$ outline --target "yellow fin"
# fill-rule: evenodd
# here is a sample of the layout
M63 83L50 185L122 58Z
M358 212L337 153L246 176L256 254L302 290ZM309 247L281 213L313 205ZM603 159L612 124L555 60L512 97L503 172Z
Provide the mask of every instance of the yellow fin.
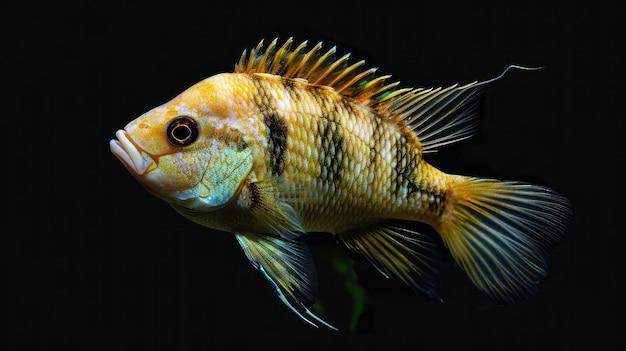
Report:
M375 76L376 68L363 69L364 61L348 64L350 53L335 59L336 50L334 46L324 53L320 42L308 51L306 40L292 50L293 39L290 38L278 47L278 39L274 39L264 50L263 40L247 54L245 50L234 69L234 73L269 74L290 79L298 79L313 85L330 87L342 95L356 100L373 109L379 117L392 120L402 127L405 132L416 136L424 152L434 151L439 147L471 137L477 129L477 116L483 91L488 84L502 77L509 69L530 70L535 69L512 65L496 78L480 82L475 82L461 86L455 85L445 88L406 88L396 89L400 82L387 83L391 75Z
M338 234L337 238L348 249L364 258L386 277L395 279L409 287L439 301L442 301L438 288L438 271L441 260L441 249L431 237L407 228L394 221L387 221L381 223Z
M259 224L258 231L284 237L297 237L303 234L305 231L302 227L300 218L296 210L281 197L275 178L270 178L262 181L252 182L243 186L241 199L246 203L244 205L251 215Z
M372 68L362 71L364 60L348 65L349 53L337 59L335 58L336 46L322 53L322 42L307 51L307 41L303 42L292 50L293 39L289 38L279 48L275 38L263 52L263 40L248 54L244 51L234 70L235 73L266 73L292 79L304 79L311 84L331 87L341 94L366 103L380 98L394 89L398 83L385 84L385 80L391 76L373 77L377 68Z
M510 65L497 77L481 82L476 81L462 86L455 84L446 88L435 88L425 89L421 88L409 89L397 94L391 95L382 99L376 106L380 113L394 119L407 130L416 135L424 152L433 152L439 147L466 139L472 136L477 130L477 120L480 104L485 88L502 77L511 69L524 70L535 70L541 68L531 68L514 65Z
M302 319L316 327L322 325L334 330L338 330L314 314L308 309L316 302L317 286L317 275L310 249L302 237L298 238L287 238L251 233L241 233L236 235L238 241L252 265L263 274L266 279L272 284L280 300Z
M572 215L572 209L569 200L548 188L520 182L506 182L488 179L457 176L451 183L445 210L439 222L432 225L442 238L455 260L479 289L497 303L508 304L524 299L536 292L538 283L543 280L547 273L547 254L564 237Z

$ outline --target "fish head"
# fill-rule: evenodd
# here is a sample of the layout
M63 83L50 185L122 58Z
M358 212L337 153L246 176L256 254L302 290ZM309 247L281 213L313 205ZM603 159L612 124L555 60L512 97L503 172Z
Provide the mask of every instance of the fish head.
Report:
M252 168L253 158L246 133L241 127L241 117L233 106L232 91L219 86L225 84L219 80L209 78L188 89L172 100L145 113L116 132L116 139L110 141L110 150L149 192L161 199L192 211L212 211L223 207L236 197Z

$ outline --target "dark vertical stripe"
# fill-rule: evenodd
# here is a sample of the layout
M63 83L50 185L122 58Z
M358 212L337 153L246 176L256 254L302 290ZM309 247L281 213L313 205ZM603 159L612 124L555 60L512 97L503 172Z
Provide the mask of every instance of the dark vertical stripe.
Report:
M322 178L330 182L338 183L341 179L343 171L343 155L344 157L343 147L344 141L341 130L339 125L333 121L334 117L330 116L327 118L321 118L319 126L319 131L321 139L321 151L319 160L321 169Z
M430 202L428 205L428 209L432 212L436 212L440 206L441 202L441 198L439 195L435 194L433 194L434 196L434 201Z
M405 136L400 136L396 143L396 168L395 168L397 177L396 180L396 193L401 193L403 189L407 189L407 194L409 195L418 190L418 188L414 181L415 177L415 173L417 170L417 158L415 155L414 149L409 146Z
M444 192L439 195L439 204L438 202L439 210L438 215L441 216L444 212L446 205L446 192Z
M373 119L372 135L370 139L372 143L370 146L370 162L373 172L376 168L377 156L378 153L377 148L378 147L383 144L381 142L382 136L382 132L381 128L383 127L377 117Z
M284 159L285 155L287 138L287 127L284 119L274 114L269 115L265 115L264 120L268 133L268 142L269 164L270 169L273 175L279 175L283 173L285 165Z
M257 185L254 183L250 183L248 187L249 197L250 202L249 209L251 211L261 207L262 205L262 198L260 192Z
M345 99L334 99L327 94L319 92L317 87L312 87L310 92L316 103L321 109L321 117L318 123L318 132L321 139L321 150L319 158L321 177L324 180L334 183L338 183L342 179L343 165L343 158L344 154L343 149L344 140L342 135L341 124L342 118L348 118L344 115L349 112L346 106L347 103Z

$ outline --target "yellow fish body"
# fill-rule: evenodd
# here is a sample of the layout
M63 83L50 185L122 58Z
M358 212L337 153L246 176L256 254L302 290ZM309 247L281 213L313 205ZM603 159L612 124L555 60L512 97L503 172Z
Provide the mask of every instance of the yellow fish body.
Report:
M475 131L479 102L485 87L495 79L442 89L397 88L398 83L387 83L389 76L374 77L375 69L362 70L363 61L348 65L348 55L335 59L335 48L322 52L320 43L307 51L305 42L293 49L291 38L279 47L275 39L264 49L262 40L248 55L245 50L233 73L218 74L197 83L169 102L142 115L117 132L117 139L110 142L111 150L150 192L171 204L182 215L203 226L234 233L250 262L271 282L281 300L308 323L334 328L308 310L316 298L316 270L304 236L310 232L331 232L343 246L368 260L380 273L440 301L437 276L441 250L434 239L405 226L408 221L424 222L435 229L459 266L482 292L497 303L508 304L532 295L546 274L547 254L564 236L572 214L569 200L548 188L530 184L445 174L424 161L424 153L471 136Z

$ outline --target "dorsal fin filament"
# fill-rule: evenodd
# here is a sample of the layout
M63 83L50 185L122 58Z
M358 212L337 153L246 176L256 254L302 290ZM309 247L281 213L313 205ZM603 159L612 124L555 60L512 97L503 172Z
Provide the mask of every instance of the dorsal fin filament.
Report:
M536 69L513 65L508 67L496 78L480 82L474 82L461 86L456 84L445 88L405 88L397 89L399 82L387 83L391 75L375 77L376 67L363 70L364 60L348 65L349 53L335 59L336 47L332 47L321 55L322 42L307 51L307 41L304 41L292 50L293 39L289 38L277 51L277 39L274 39L263 51L263 40L247 54L244 52L235 67L235 73L264 73L280 76L284 78L301 80L313 85L326 86L369 107L380 117L397 124L405 132L416 136L424 152L434 151L438 147L469 138L477 130L477 117L480 98L484 90L488 85L504 76L509 69L532 70Z

